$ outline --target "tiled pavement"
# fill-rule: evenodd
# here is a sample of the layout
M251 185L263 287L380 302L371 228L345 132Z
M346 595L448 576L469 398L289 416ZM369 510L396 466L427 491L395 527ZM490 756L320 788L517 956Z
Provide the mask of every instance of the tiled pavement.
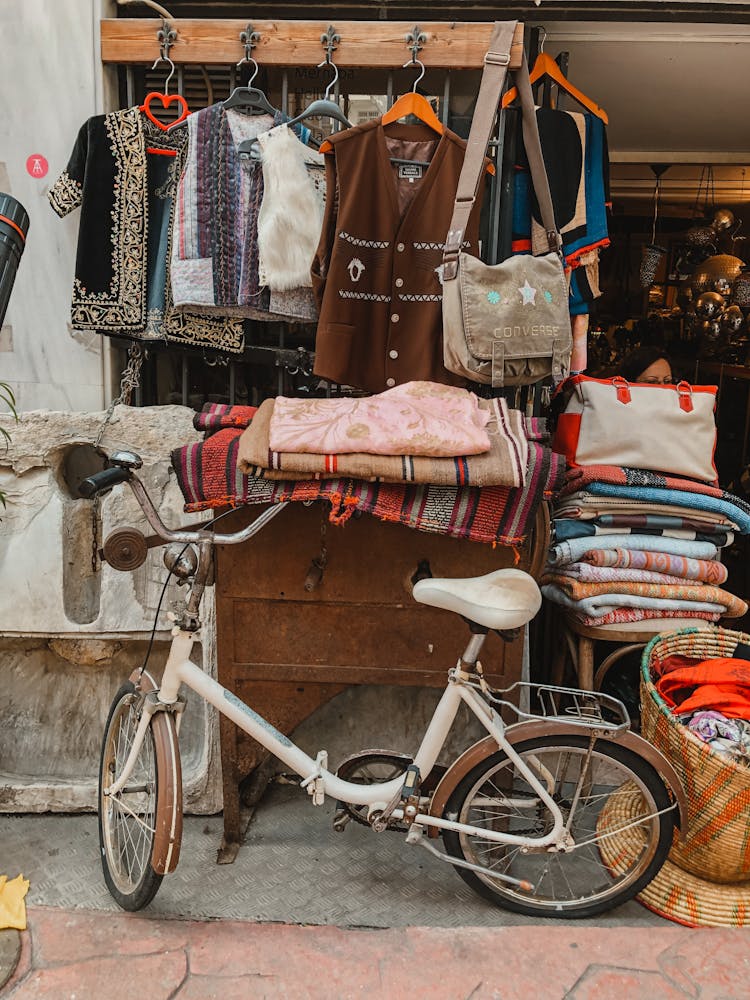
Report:
M274 789L259 810L234 865L216 867L214 860L221 830L221 817L188 817L181 864L142 914L122 914L105 891L97 855L95 816L0 816L0 857L5 872L29 876L29 930L21 935L21 957L13 979L0 992L2 1000L243 1000L344 1000L366 996L371 1000L564 1000L704 1000L750 1000L750 937L747 930L691 930L666 922L634 902L586 923L547 919L532 921L493 907L474 894L443 863L404 848L401 838L350 826L343 836L331 834L325 806L316 817L296 789ZM0 977L16 960L18 932L0 932Z
M38 907L29 908L29 930L22 935L22 954L16 973L0 995L5 1000L268 1000L347 1000L366 996L375 1000L405 996L435 1000L642 1000L745 1000L750 994L750 947L746 931L691 930L668 924L650 928L530 925L494 928L397 928L373 930L262 924L235 921L203 922L154 919L145 916Z

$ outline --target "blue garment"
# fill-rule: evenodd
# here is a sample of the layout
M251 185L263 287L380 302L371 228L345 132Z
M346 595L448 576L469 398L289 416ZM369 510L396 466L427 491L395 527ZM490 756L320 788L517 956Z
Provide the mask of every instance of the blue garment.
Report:
M583 114L585 141L582 151L580 134L571 113L539 107L537 114L541 144L549 181L556 221L563 239L563 251L567 260L572 263L582 252L609 243L606 208L609 197L609 164L605 126L601 119L591 114ZM529 253L532 227L532 214L539 224L540 215L527 164L523 164L523 169L517 170L514 179L512 224L514 253ZM597 286L591 287L585 267L573 267L571 272L569 310L572 315L589 313L589 303L600 294ZM585 191L585 216L576 214L575 197L581 184L581 172Z
M560 542L549 548L548 563L552 566L560 566L564 564L578 562L586 552L598 549L623 549L658 552L683 556L689 558L714 560L718 555L718 548L713 543L644 535L602 535L598 536L576 538Z
M634 534L711 542L719 547L724 547L733 543L734 535L731 531L723 530L713 531L708 530L704 532L691 529L664 527L613 527L601 526L592 521L563 518L558 518L553 521L555 541L563 541L583 537L628 536Z

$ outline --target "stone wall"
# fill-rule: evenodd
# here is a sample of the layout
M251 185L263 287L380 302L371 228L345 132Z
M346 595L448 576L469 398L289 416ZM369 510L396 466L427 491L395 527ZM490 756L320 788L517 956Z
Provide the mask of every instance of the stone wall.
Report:
M111 697L130 672L142 662L165 577L161 548L150 549L146 563L133 573L122 573L99 561L94 571L91 553L115 526L130 525L152 534L129 488L119 486L103 499L97 516L92 502L77 498L77 483L102 465L92 446L104 414L35 411L24 414L17 425L2 417L12 443L0 455L0 490L6 494L7 509L0 513L0 652L3 674L0 693L0 811L80 810L94 808L100 741ZM197 438L190 409L174 406L135 409L120 406L101 443L107 453L123 447L138 453L145 464L140 474L164 522L173 526L198 519L182 514L182 498L169 463L170 450ZM188 706L181 735L187 809L196 812L213 812L221 808L217 729L213 711L197 700ZM157 673L165 658L169 641L167 613L184 594L173 581L168 587L160 613L151 664ZM209 671L215 673L213 593L209 588L204 604L203 643L194 650Z

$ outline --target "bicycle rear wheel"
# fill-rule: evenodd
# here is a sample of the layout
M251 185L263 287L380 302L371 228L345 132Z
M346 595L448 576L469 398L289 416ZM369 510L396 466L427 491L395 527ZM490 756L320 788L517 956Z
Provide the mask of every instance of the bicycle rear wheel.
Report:
M123 909L133 911L141 909L153 899L165 873L174 870L178 861L182 831L182 795L179 751L174 719L165 712L158 712L152 717L132 773L123 789L115 796L104 795L106 790L118 779L133 745L144 702L144 694L130 680L121 686L113 701L106 724L100 766L99 795L99 829L101 858L104 878L111 895Z
M534 886L530 891L484 874L457 867L458 874L478 893L500 906L530 916L582 918L602 913L632 898L648 884L664 863L672 842L674 815L667 789L655 769L631 750L606 740L596 740L592 752L587 736L565 736L530 739L513 747L542 782L560 808L572 839L566 851L501 844L476 835L443 831L447 854L519 880L526 880ZM524 776L501 750L479 763L458 785L445 807L443 817L482 828L523 836L540 838L552 830L553 817Z

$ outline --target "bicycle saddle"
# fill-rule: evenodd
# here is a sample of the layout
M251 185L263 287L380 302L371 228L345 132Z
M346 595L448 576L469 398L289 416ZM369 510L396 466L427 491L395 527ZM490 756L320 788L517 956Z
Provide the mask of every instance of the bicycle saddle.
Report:
M491 629L508 630L523 626L537 614L541 605L541 593L534 579L524 571L513 569L502 569L482 576L470 578L428 578L419 580L413 587L413 596L419 603L455 612L472 622Z

